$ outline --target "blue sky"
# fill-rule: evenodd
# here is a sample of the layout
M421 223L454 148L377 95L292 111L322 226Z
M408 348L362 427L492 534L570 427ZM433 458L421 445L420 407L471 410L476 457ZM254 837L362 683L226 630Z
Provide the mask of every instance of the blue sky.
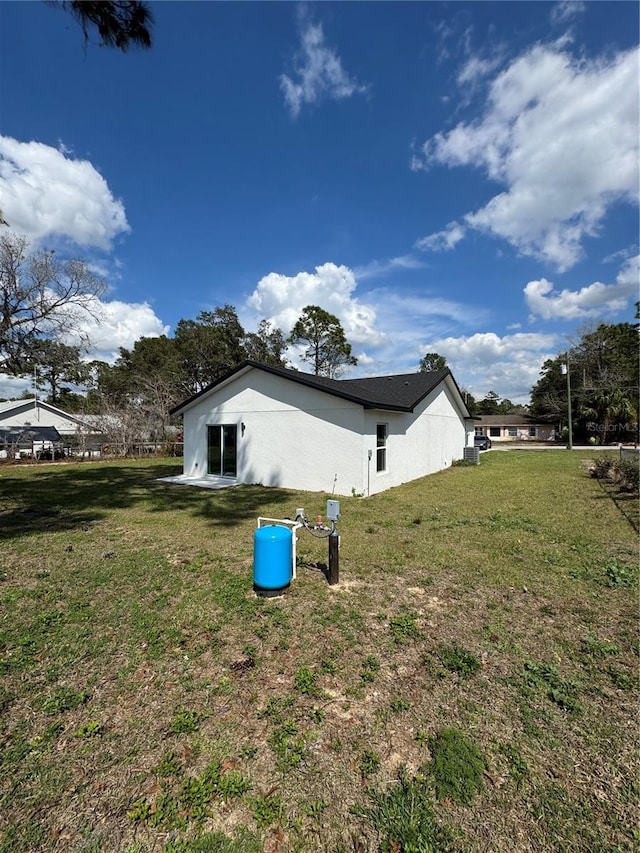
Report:
M39 2L3 2L0 6L0 206L11 226L40 244L84 257L110 284L90 355L110 359L142 335L172 334L177 321L230 302L249 331L267 317L287 333L306 304L320 304L339 317L360 363L349 377L413 371L425 351L445 354L459 384L480 397L490 390L516 401L526 401L544 360L559 353L588 323L631 321L638 290L638 4L634 2L360 3L150 3L155 17L152 50L124 53L84 43L80 29L68 15ZM26 380L3 380L0 395L20 394Z

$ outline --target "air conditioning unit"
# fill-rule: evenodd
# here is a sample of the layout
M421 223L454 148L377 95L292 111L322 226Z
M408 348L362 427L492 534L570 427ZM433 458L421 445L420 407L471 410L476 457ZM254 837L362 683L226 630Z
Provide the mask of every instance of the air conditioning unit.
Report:
M480 459L480 449L477 447L465 447L463 453L463 457L464 461L472 462L479 465Z

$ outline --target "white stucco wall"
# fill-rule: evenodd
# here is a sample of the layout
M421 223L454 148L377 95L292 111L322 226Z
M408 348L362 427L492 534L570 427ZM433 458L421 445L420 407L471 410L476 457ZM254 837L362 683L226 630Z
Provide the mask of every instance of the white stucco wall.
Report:
M217 424L237 424L237 479L242 482L347 495L362 491L362 432L363 410L360 406L256 369L251 369L196 401L184 414L184 473L188 476L204 476L207 471L207 426ZM244 435L241 428L243 422L245 426Z
M463 413L458 407L459 397L452 382L441 383L412 413L366 410L359 405L256 369L250 369L195 401L184 413L184 474L198 478L207 474L207 425L235 424L237 428L237 478L240 482L331 493L339 495L372 494L448 467L453 460L462 458L467 435ZM376 472L376 427L378 423L388 423L387 471Z
M373 494L449 467L454 460L462 458L467 435L463 414L456 404L457 395L452 385L442 383L416 407L414 413L398 413L383 411L366 411L365 416L365 457L366 463L365 480L369 487L363 493ZM378 423L386 423L388 427L387 454L387 471L376 472L376 428ZM368 460L368 449L372 449L372 459Z

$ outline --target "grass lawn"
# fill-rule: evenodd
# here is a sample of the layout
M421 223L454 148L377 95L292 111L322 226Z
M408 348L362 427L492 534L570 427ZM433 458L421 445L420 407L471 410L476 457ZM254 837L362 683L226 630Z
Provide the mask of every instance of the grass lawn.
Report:
M214 853L403 853L543 851L630 852L638 842L638 540L632 526L608 493L584 471L584 452L514 451L483 454L480 466L459 466L368 499L341 498L340 585L330 588L316 567L326 560L326 544L300 532L298 578L281 599L261 600L252 591L253 532L257 515L284 517L304 505L310 519L324 512L326 495L249 486L217 492L156 482L180 469L170 460L0 468L0 852L34 851Z

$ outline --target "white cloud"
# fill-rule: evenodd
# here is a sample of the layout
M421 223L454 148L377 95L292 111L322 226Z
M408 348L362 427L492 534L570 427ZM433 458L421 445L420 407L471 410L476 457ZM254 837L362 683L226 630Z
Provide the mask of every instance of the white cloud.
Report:
M349 267L328 263L317 267L313 273L301 272L292 276L272 272L261 279L246 304L247 315L240 318L247 329L263 318L270 320L287 336L306 305L318 305L338 317L358 360L358 367L349 372L349 377L416 371L420 358L420 347L430 337L439 336L454 327L459 328L485 319L485 311L441 298L422 294L408 295L389 288L376 289L367 293L366 300L356 297L357 280L354 272ZM308 369L296 359L299 354L289 350L288 356L299 368Z
M105 180L90 162L69 157L67 148L57 149L39 142L22 142L7 136L0 136L0 206L12 229L36 241L56 236L66 238L80 246L108 249L116 235L130 231L122 201L114 197Z
M467 60L462 67L457 76L457 82L459 86L474 86L477 82L486 77L498 67L501 63L501 56L495 55L490 58L483 58L478 55L472 55Z
M432 339L422 348L421 352L437 352L445 357L458 383L479 399L491 390L517 403L528 402L531 387L538 381L540 369L544 361L555 356L555 349L558 339L556 335L546 334L518 333L501 337L492 331L467 336Z
M418 248L427 251L439 252L452 250L465 236L466 229L455 221L448 224L445 229L434 233L418 240L415 245Z
M621 269L616 279L617 286L628 286L630 295L637 294L640 281L640 254L628 259L628 260Z
M78 329L81 336L89 339L90 347L87 359L97 359L112 363L119 357L119 347L130 349L140 337L154 337L169 333L169 326L164 325L148 303L127 303L116 300L105 302L96 299L91 312L99 319L93 321L86 313L78 320ZM67 338L66 343L77 345L81 340L80 336Z
M559 292L553 290L553 284L544 278L528 282L524 289L525 298L532 315L548 320L555 319L573 320L582 318L597 317L614 314L626 308L631 297L637 296L640 278L639 255L628 260L618 275L615 284L605 284L597 281L576 291L564 290Z
M471 166L484 170L490 179L506 187L481 208L464 216L468 226L509 241L522 255L534 256L554 264L561 271L572 267L581 256L584 237L596 235L610 207L618 201L638 203L639 161L638 107L639 49L622 52L612 57L578 61L562 50L565 40L549 46L537 45L516 59L492 80L482 115L473 123L461 123L448 133L438 133L423 145L421 162L416 159L413 168L427 168L435 164L450 166Z
M26 393L31 397L34 393L32 377L16 377L0 373L0 397L7 400L21 398Z
M479 333L466 336L452 336L450 331L481 326L490 320L486 309L423 293L409 294L388 288L375 289L366 293L366 301L356 298L356 276L348 267L328 263L316 268L314 273L302 272L292 276L272 273L262 278L244 308L255 312L252 321L267 317L287 335L307 304L318 304L338 317L360 363L349 374L349 378L416 371L422 354L436 351L446 357L457 381L479 398L492 389L515 402L528 402L530 389L538 379L541 366L546 359L554 356L557 337L551 334L517 333L501 337L493 332ZM309 368L297 360L297 353L289 352L289 357L303 370ZM242 322L249 328L250 317L241 317Z
M331 263L316 267L313 273L302 272L292 276L271 273L261 279L245 306L254 313L252 317L240 317L245 326L256 325L261 317L270 320L287 335L307 305L318 305L338 317L359 362L358 367L349 372L350 377L413 371L417 369L422 345L430 338L444 334L452 328L462 328L486 320L486 311L476 306L465 306L450 300L423 294L409 295L390 288L375 289L367 293L365 301L355 296L357 285L356 276L350 268ZM289 351L289 357L296 363L296 353Z
M425 352L425 342L445 336L453 330L469 328L488 320L487 312L481 307L462 304L423 292L410 293L398 291L390 287L371 290L367 295L367 302L373 309L385 334L385 341L378 346L371 346L371 359L367 363L361 362L351 375L381 375L389 373L414 372L418 367L421 355Z
M300 50L296 58L295 68L292 76L282 74L280 78L280 87L284 95L286 103L293 117L297 117L305 104L314 104L325 98L333 100L341 100L367 91L367 87L359 83L344 70L341 60L335 51L325 44L323 30L320 24L305 23L300 34L301 41Z
M359 282L367 279L384 277L388 274L398 270L413 270L426 268L426 264L410 254L399 256L386 261L380 261L374 260L362 266L354 268L354 275Z
M380 346L387 337L378 329L376 311L369 305L363 303L354 296L356 281L353 271L345 266L339 266L333 263L327 263L316 268L314 273L301 272L293 276L271 273L261 279L254 292L246 302L261 318L269 319L287 335L307 305L318 305L339 318L347 339L353 345Z
M581 14L585 11L586 5L582 0L561 0L552 7L550 18L553 24L562 25L566 24L568 21Z

